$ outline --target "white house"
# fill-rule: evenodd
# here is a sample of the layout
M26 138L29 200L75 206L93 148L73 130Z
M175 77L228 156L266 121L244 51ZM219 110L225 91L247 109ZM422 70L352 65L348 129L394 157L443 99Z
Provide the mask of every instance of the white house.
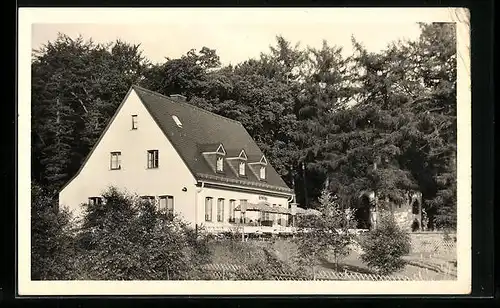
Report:
M285 183L268 161L241 123L212 113L189 104L179 95L167 97L137 86L132 86L121 104L75 176L61 189L59 196L59 204L69 207L76 215L81 215L83 202L103 202L101 195L107 187L114 186L130 193L154 200L158 206L174 212L193 225L217 228L225 228L240 223L259 225L278 225L285 226L289 224L290 206L294 199L294 193Z

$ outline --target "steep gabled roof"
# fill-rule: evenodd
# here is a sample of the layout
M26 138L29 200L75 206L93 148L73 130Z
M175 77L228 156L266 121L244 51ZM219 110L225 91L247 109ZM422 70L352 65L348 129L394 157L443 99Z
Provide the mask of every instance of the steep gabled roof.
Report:
M247 172L247 176L243 178L232 172L226 172L222 174L214 174L213 168L208 163L201 153L210 149L215 152L219 145L223 143L229 157L234 148L238 156L243 149L247 156L261 158L263 154L255 142L240 122L212 113L187 103L134 85L133 88L153 118L172 144L193 174L199 181L208 179L225 184L232 183L240 185L292 193L287 185L270 164L267 165L267 176L265 184L251 172ZM172 116L176 116L182 123L182 127L177 126ZM248 162L252 162L249 158Z

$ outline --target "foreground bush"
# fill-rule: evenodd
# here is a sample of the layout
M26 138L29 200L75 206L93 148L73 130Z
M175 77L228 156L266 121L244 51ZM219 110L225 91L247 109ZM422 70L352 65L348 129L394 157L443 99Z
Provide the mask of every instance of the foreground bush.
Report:
M301 221L298 227L304 231L307 231L298 235L295 240L298 249L297 260L299 265L310 267L314 277L315 270L322 260L331 256L334 260L336 270L338 270L340 261L350 253L351 249L350 245L354 237L349 233L349 229L353 227L355 223L354 218L354 211L343 209L335 198L325 187L322 191L319 201L319 209L322 215L316 216L311 216Z
M207 249L191 230L179 219L170 217L166 213L158 211L154 205L148 201L132 198L112 188L102 195L106 200L105 204L85 205L85 214L77 242L79 255L77 261L80 279L133 280L171 280L186 279L193 264L206 261L202 257L208 255Z
M38 185L33 182L32 187L31 226L31 276L32 280L48 280L67 279L69 274L74 270L73 258L75 257L74 244L74 236L72 226L70 213L65 209L57 210L56 206L56 201L50 196Z
M399 228L391 214L383 214L376 228L360 238L360 244L363 251L361 255L361 260L369 267L384 275L390 274L401 270L406 265L403 256L410 254L411 242L408 233Z

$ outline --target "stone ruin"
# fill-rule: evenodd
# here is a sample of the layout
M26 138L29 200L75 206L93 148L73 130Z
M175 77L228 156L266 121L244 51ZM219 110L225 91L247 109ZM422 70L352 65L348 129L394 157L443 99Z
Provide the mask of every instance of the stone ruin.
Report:
M393 215L396 222L402 229L414 232L422 230L422 193L414 191L409 191L405 194L403 202L397 203L391 202L386 198L382 198L378 196L372 191L365 191L360 194L356 212L357 227L360 229L373 229L377 223L377 216L382 203L389 205L387 210Z

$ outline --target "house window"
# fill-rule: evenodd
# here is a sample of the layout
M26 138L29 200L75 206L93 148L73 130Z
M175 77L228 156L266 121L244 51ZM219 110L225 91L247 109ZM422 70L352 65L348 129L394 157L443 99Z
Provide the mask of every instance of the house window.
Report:
M160 196L159 208L161 211L165 211L167 214L168 215L173 215L174 213L174 197L172 196Z
M266 178L266 168L263 166L261 166L260 169L260 179L263 180Z
M135 130L137 129L137 115L132 115L132 129Z
M218 154L216 164L216 168L217 172L223 172L223 157L219 155Z
M154 205L156 200L155 201L155 197L153 196L141 196L141 199L149 202Z
M102 198L100 197L89 197L88 200L89 205L98 205L102 204Z
M110 155L110 166L111 170L117 170L121 169L121 152L111 152Z
M182 128L182 123L177 116L173 115L172 117L174 121L178 127Z
M241 176L245 176L245 162L241 161L239 164L239 175Z
M234 222L235 216L235 200L233 199L232 198L229 202L229 222Z
M205 200L205 221L210 222L212 221L212 204L213 198L209 197L208 196Z
M219 222L223 222L224 218L224 199L220 198L217 203L217 221Z
M245 215L247 208L248 203L246 199L241 199L240 202L240 208L241 214L240 221L241 223L245 223Z
M148 156L148 169L158 168L159 162L159 154L158 150L148 150L147 154Z

